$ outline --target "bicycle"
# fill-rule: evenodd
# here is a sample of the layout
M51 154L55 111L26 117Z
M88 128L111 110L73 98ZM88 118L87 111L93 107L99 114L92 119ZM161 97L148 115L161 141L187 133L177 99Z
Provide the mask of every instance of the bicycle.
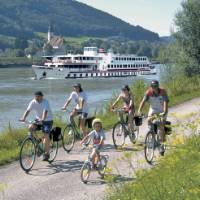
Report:
M128 129L128 117L127 115L125 119L124 117L124 113L125 113L124 109L115 109L112 111L117 112L119 120L118 121L113 127L112 135L113 143L116 149L120 148L124 145L126 136L127 137L128 135L130 140L133 144L137 141L139 133L139 126L141 126L142 122L142 116L140 116L134 117L133 123L134 127L134 131L132 134Z
M75 118L71 118L67 121L69 121L64 129L62 133L62 143L64 150L68 152L68 153L73 149L76 137L80 137L80 134L78 126L74 119ZM94 117L90 118L88 118L86 119L86 123L88 128L91 128L91 123L87 122L90 120L91 122L93 118L94 120ZM90 142L90 140L89 140L84 144L88 145ZM68 110L65 111L69 111L67 112L72 113Z
M27 173L31 170L35 162L36 156L39 157L44 154L44 146L42 140L44 139L36 137L36 134L31 134L33 133L28 132L28 136L23 140L20 150L20 153L19 160L21 168ZM58 141L53 141L53 136L54 135L50 134L50 149L49 154L50 156L48 160L49 163L53 162L56 157L58 150ZM26 122L21 122L29 125L32 124L38 124L34 121L24 121ZM42 126L43 125L39 124L40 125Z
M164 156L166 148L166 146L164 143L162 147L161 145L161 141L159 133L158 134L159 127L161 123L162 119L162 115L158 114L154 114L152 117L152 122L150 125L149 130L146 135L145 140L144 152L146 161L150 164L152 164L154 156L154 155L156 148L159 150L161 155ZM171 128L169 127L171 124L171 122L167 121L165 123L165 134L171 134L167 132L171 132ZM160 151L161 149L159 148L163 148L162 151Z
M96 162L96 166L94 169L93 167L91 155L92 151L92 146L93 148L92 144L90 148L89 147L90 152L89 152L87 160L85 161L81 169L81 181L86 184L87 184L90 174L92 170L95 171L97 171L100 176L103 179L104 178L106 169L109 156L107 155L100 155L100 159L97 161Z

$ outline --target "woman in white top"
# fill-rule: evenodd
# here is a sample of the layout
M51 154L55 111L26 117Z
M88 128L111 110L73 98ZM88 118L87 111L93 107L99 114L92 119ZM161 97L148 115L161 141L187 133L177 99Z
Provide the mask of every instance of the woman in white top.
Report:
M64 111L72 100L73 101L77 104L73 110L70 114L70 119L78 115L79 117L80 115L80 130L83 134L83 136L85 136L87 135L87 131L85 125L85 121L88 115L87 97L87 96L83 90L80 83L73 85L74 89L74 91L72 92L62 108Z
M115 102L112 104L111 108L114 109L115 105L121 100L122 100L124 104L123 103L123 108L126 113L128 113L128 125L129 131L134 132L134 122L133 124L134 117L135 107L134 102L134 98L132 94L128 85L124 85L121 89L121 93L120 94L117 98Z

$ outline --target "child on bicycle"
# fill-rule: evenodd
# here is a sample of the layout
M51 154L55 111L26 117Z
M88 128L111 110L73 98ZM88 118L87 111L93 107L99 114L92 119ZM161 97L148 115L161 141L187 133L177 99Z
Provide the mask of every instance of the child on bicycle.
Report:
M92 125L93 129L89 134L85 136L81 142L81 144L84 144L87 139L90 138L91 138L93 145L93 147L91 155L93 167L94 169L96 166L96 165L95 161L97 157L97 161L100 160L100 148L101 150L103 143L104 145L105 135L102 126L102 121L99 119L97 118L93 120Z

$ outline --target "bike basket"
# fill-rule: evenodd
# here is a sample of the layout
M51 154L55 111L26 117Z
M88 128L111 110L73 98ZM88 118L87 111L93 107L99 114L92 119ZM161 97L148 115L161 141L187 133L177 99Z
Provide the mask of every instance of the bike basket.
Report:
M135 123L136 126L141 126L142 124L142 117L140 116L136 116L134 117Z
M171 124L171 122L170 121L166 121L165 124L164 130L165 128L165 134L170 135L172 131Z
M94 117L89 117L88 119L87 117L85 124L88 128L92 128L92 121L96 118Z
M55 127L51 130L51 134L53 137L53 141L58 141L62 139L61 130L61 128L59 127Z

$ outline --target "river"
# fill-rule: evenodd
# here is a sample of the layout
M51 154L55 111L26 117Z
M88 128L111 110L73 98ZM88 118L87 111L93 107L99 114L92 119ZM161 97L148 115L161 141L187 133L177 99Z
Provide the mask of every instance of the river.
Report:
M9 122L12 127L20 127L18 120L22 115L26 108L29 102L33 97L34 91L41 90L49 101L53 112L54 113L58 112L73 89L73 84L79 82L81 83L83 88L86 92L88 96L88 102L91 113L97 108L98 109L102 107L110 98L114 91L119 91L122 85L131 83L138 78L143 78L147 81L154 79L158 79L159 75L146 76L122 78L112 78L90 79L78 79L53 80L55 79L47 80L33 80L34 74L31 68L0 68L0 133L4 128L8 127Z

